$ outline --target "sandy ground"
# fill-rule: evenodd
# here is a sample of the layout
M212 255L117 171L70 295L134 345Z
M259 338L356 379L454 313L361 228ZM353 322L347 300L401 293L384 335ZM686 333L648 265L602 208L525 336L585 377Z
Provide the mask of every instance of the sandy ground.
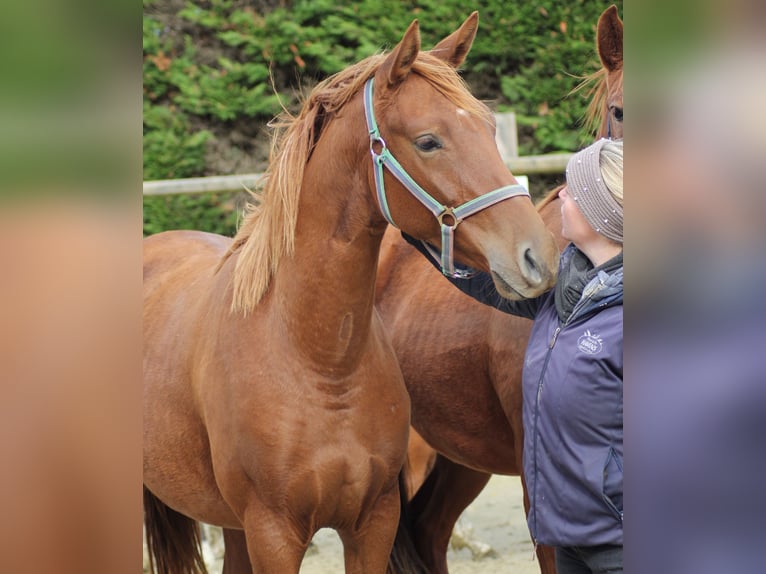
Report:
M522 491L519 477L493 476L488 485L472 505L468 507L457 524L448 555L448 562L451 574L491 574L496 573L539 574L538 562L533 557L533 547L529 537L522 505ZM324 528L314 536L314 545L305 557L300 574L337 574L343 572L342 548L336 532ZM220 574L222 564L208 553L210 574Z

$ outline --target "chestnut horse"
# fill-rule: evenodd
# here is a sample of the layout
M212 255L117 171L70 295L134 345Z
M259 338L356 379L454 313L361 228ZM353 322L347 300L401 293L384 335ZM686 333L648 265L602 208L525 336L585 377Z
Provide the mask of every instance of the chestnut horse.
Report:
M419 472L431 469L425 482L411 501L413 536L419 554L432 573L443 574L447 572L446 554L453 527L462 512L482 490L492 474L517 475L521 473L523 438L521 380L523 359L531 324L529 320L508 315L477 302L440 278L440 274L394 230L388 230L382 246L377 285L376 304L391 337L411 399L412 409L411 458L417 462ZM622 47L623 25L614 6L610 6L599 18L596 44L603 67L588 79L595 82L589 116L591 125L598 123L598 137L622 138ZM561 235L559 189L555 189L538 204L539 213L562 248L566 244ZM537 552L542 573L555 573L552 551L539 546ZM418 433L438 453L434 460L423 461L423 448ZM525 491L525 510L529 506Z
M496 150L491 110L472 96L456 71L469 51L477 30L477 12L430 52L421 52L417 19L390 53L374 55L317 84L296 118L285 118L274 148L261 204L253 206L234 239L193 231L164 232L144 240L144 497L146 533L153 563L162 573L202 571L196 520L223 527L227 548L225 572L296 573L314 533L325 526L336 530L343 544L346 572L372 574L386 572L400 518L400 475L405 460L410 420L410 403L394 351L374 307L375 278L382 239L389 220L417 238L449 245L440 258L448 270L454 257L498 276L498 288L510 296L535 296L555 283L558 249L523 187L519 186Z

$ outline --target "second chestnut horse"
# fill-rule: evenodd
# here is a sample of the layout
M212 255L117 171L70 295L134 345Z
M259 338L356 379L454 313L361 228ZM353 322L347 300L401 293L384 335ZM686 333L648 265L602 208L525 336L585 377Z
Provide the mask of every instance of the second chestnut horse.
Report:
M394 345L412 402L412 424L417 433L410 434L411 456L419 461L418 472L429 474L410 502L414 537L419 554L433 574L448 573L446 554L452 530L463 510L478 496L493 474L520 475L523 438L521 380L523 359L532 322L508 315L476 302L451 285L415 250L402 239L399 232L390 228L383 241L378 275L376 303ZM598 137L623 137L623 25L613 5L598 18L596 46L603 67L590 78L594 86L589 115L598 128ZM537 205L539 213L562 248L559 189L554 190ZM551 550L539 545L538 557L543 574L556 572ZM424 463L421 436L437 455Z

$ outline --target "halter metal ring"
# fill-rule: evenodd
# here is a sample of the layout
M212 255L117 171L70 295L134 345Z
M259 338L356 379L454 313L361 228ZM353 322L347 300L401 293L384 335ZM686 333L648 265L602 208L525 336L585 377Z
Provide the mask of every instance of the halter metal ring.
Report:
M438 223L443 227L447 227L453 230L457 227L462 220L457 217L454 213L454 208L450 207L445 207L444 211L441 212L437 217ZM449 225L445 224L443 219L445 215L451 217L453 220L453 224Z
M386 151L387 147L385 140L380 136L370 135L370 148L371 154L375 157L382 155ZM380 144L380 153L377 153L374 148L375 144Z

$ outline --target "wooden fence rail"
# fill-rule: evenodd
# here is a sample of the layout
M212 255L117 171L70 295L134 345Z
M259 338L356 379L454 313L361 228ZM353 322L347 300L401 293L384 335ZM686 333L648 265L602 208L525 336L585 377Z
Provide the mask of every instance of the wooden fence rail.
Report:
M260 186L264 174L240 174L242 175L218 176L170 180L144 181L143 186L143 195L195 194L209 192L231 192L240 191L246 188L255 190ZM564 153L533 156L524 156L508 158L506 163L511 171L517 175L530 175L554 173L559 173L563 174L568 160L572 154Z
M156 195L185 194L194 194L210 192L233 192L248 189L254 190L259 188L264 174L241 174L243 175L220 176L167 180L143 181L143 195L147 196Z

